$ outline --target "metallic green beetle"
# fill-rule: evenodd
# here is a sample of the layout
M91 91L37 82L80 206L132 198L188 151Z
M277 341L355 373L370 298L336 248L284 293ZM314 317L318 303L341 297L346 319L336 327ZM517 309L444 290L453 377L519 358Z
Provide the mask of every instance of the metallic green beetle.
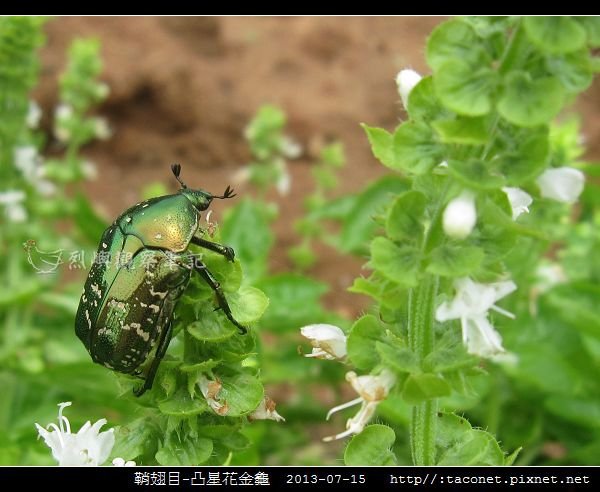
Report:
M202 262L187 253L188 246L192 243L223 255L230 261L234 260L234 249L198 237L200 213L208 208L214 198L225 199L236 196L228 186L222 196L215 196L203 190L189 190L180 177L181 165L175 164L170 167L181 187L178 193L147 200L128 209L104 232L93 264L84 287L76 316L75 330L94 361L116 371L141 377L146 381L135 393L139 396L152 387L154 377L171 339L172 331L172 315L177 302L185 290L194 269L215 292L219 306L230 321L244 334L248 330L235 320L218 282ZM152 362L145 364L153 350Z

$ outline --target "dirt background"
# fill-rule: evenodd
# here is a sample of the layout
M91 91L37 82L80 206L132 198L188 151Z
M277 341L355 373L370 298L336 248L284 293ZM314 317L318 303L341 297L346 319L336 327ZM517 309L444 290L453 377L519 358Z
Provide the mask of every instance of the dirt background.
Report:
M42 82L37 97L46 113L46 124L56 102L58 74L64 69L66 49L74 37L94 36L101 40L104 69L102 79L108 83L112 93L97 113L107 117L114 132L112 139L89 146L84 153L98 165L98 179L86 185L88 193L110 219L137 200L144 184L161 180L176 189L169 170L170 163L181 162L188 184L219 192L231 181L232 174L251 158L242 131L261 104L274 103L288 114L288 134L300 142L305 150L300 159L291 162L292 190L284 199L273 196L279 203L281 214L276 224L277 242L272 262L275 272L291 268L284 252L297 241L292 224L301 213L303 198L311 189L310 163L318 143L339 138L345 145L347 160L340 193L356 191L386 170L372 158L360 121L391 129L404 117L394 83L395 73L407 66L425 74L424 48L427 35L443 19L438 17L288 17L282 18L254 17L82 18L57 18L47 25L48 42L43 52ZM343 291L360 272L361 260L340 257L338 253L322 247L320 260L311 273L333 285L327 301L329 306L350 315L361 309L360 302ZM590 158L600 159L600 83L599 79L576 104L583 117ZM219 203L213 217L219 217ZM242 187L239 194L250 192Z

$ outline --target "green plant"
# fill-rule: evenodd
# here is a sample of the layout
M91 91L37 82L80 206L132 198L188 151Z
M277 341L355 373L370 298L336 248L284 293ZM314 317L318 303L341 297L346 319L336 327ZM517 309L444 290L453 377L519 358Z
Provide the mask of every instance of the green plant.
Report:
M527 344L539 342L540 330L557 314L545 304L558 296L571 313L582 312L593 294L592 286L557 287L545 294L536 318L529 313L529 297L535 285L537 265L546 262L542 257L575 229L568 205L576 201L583 188L583 175L577 168L573 127L555 126L551 123L568 101L590 85L598 66L589 49L598 46L598 18L459 18L441 24L429 38L426 55L433 75L420 79L412 70L399 73L398 84L409 118L392 132L364 125L375 156L387 167L403 175L404 190L389 199L376 220L383 233L371 240L369 266L373 273L367 278L357 278L351 290L374 298L372 311L355 322L347 339L348 362L368 376L347 375L363 406L337 437L359 432L346 449L347 463L387 464L405 460L401 439L394 445L393 430L380 426L364 427L378 406L381 414L397 431L408 425L411 457L413 464L511 464L516 458L520 444L510 433L516 429L505 421L507 440L516 451L506 456L492 433L504 435L500 421L516 395L507 396L500 389L506 377L519 389L531 381L532 358L539 369L557 377L561 370L548 368ZM569 403L568 396L597 394L597 382L578 374L579 388L573 385L557 400L546 384L546 408L560 418L573 420L585 408L595 408L598 400L588 398L577 404ZM579 347L582 321L562 313L560 330ZM474 427L453 412L471 408L475 422L486 424L488 431ZM596 356L584 350L580 364ZM586 323L586 338L598 336ZM477 408L486 399L487 416ZM506 297L506 308L495 304ZM504 349L501 332L510 350Z

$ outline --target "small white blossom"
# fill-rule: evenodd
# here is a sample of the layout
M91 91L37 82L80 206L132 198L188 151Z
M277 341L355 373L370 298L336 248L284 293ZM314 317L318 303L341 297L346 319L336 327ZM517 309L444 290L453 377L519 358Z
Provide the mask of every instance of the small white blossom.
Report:
M120 467L129 467L136 466L136 465L135 461L126 461L122 458L118 457L112 461L113 466Z
M103 100L104 99L109 95L110 91L109 85L103 82L100 82L96 84L95 90L96 96L99 100Z
M396 380L395 376L391 371L384 369L380 374L375 376L371 375L358 376L355 372L351 371L346 374L346 380L350 382L353 388L359 395L359 397L344 404L335 407L330 410L327 415L327 420L335 413L346 408L356 405L360 403L361 407L356 415L348 420L346 424L346 430L334 436L329 436L322 439L326 442L344 438L351 435L360 433L373 416L378 405L382 401L387 397Z
M60 103L55 109L55 118L54 133L57 139L62 142L67 142L71 137L71 131L68 127L68 121L72 118L73 114L73 108L69 105L64 103Z
M415 71L411 69L404 69L399 72L396 77L396 82L398 89L404 108L408 108L408 99L411 91L419 82L422 78L420 74Z
M301 155L303 150L302 145L297 142L291 138L287 136L283 136L281 140L280 150L284 157L291 159L296 159Z
M0 193L0 205L4 206L6 216L10 222L19 223L24 222L27 218L27 213L22 203L25 199L25 193L20 190L8 190Z
M82 170L83 174L87 179L92 180L96 179L98 175L97 167L95 163L91 161L85 159L82 163Z
M510 187L503 187L502 189L506 194L510 203L512 210L512 217L514 221L523 213L529 213L529 207L533 201L532 197L527 193L520 188Z
M315 324L301 327L301 335L309 339L313 347L311 354L306 354L305 357L312 357L330 360L340 359L344 359L347 353L346 342L346 337L343 331L337 326L326 324Z
M217 414L224 417L228 412L230 410L226 401L219 401L218 394L222 388L222 384L220 380L211 380L202 374L198 379L198 384L202 393L210 408Z
M45 170L41 159L35 146L30 145L16 147L14 150L14 165L23 175L26 181L33 185L40 194L44 196L51 196L56 190L56 186L51 182L45 179Z
M455 239L464 239L470 234L475 226L477 220L477 216L474 198L473 194L469 192L464 192L449 202L443 213L443 229L448 236Z
M44 438L47 445L51 448L53 456L60 466L99 466L106 461L114 445L115 440L113 428L100 433L100 428L107 423L106 419L101 419L91 426L90 421L86 422L76 434L72 434L69 421L62 413L64 408L71 405L71 402L59 403L58 426L52 422L46 429L35 423L36 427L40 436Z
M26 117L26 124L30 129L34 129L38 127L42 114L40 106L34 101L30 99L28 110Z
M265 396L259 405L248 417L249 420L273 420L278 422L285 421L285 418L280 415L276 410L276 404L274 400L267 396Z
M511 281L505 281L487 284L482 284L465 277L455 280L454 285L456 292L455 297L450 301L443 302L436 310L436 320L440 322L460 318L462 330L463 342L467 347L467 352L484 357L491 358L505 352L501 337L488 320L488 310L493 310L510 318L515 319L513 314L498 307L495 302L516 290L516 284Z
M284 196L288 194L291 186L291 177L287 168L286 162L282 159L277 159L275 163L276 169L278 176L276 181L275 186L280 195Z
M549 198L561 202L570 204L576 202L584 187L585 177L583 173L576 169L568 167L562 167L545 170L536 180L540 190L542 197Z
M101 140L106 140L110 138L112 134L111 130L106 119L101 117L98 117L93 119L94 127L94 133L97 138Z

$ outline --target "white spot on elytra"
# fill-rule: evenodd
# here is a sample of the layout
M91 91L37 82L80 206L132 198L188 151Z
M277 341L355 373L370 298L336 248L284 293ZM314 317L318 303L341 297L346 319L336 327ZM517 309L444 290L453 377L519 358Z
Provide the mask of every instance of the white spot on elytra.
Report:
M140 306L143 307L147 307L148 305L148 304L141 302L140 301Z
M156 313L158 313L160 311L160 307L154 304L152 304L148 307L151 309Z
M102 245L103 248L107 248L107 244L103 242Z
M158 296L160 299L164 299L166 297L167 293L168 292L160 292L154 291L152 287L150 287L149 292L150 290L150 294L154 296Z
M135 328L136 334L139 336L146 342L148 341L150 337L149 333L143 330L139 324L132 323L132 326L132 328ZM133 325L137 325L135 326L133 326Z
M92 291L100 298L102 297L102 295L101 291L96 283L93 283L91 286Z
M127 218L126 216L126 222L129 223L131 222L132 218L128 216Z
M142 208L145 208L149 206L148 202L147 204L146 202L143 206L142 204Z
M162 239L162 234L158 233L155 235L155 239L159 240Z

